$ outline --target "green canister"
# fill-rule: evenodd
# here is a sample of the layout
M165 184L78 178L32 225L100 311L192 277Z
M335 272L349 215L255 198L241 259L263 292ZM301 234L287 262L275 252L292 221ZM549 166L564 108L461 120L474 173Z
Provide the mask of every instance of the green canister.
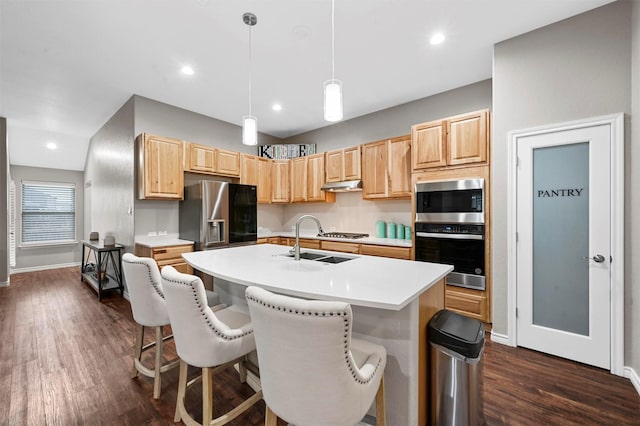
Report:
M405 238L404 231L405 226L401 224L397 224L396 229L396 238L399 239L403 239Z
M388 223L387 224L387 238L390 238L395 239L396 237L396 227L395 223L391 222L390 222Z
M386 224L383 220L378 220L376 223L376 237L379 238L385 238L386 234Z

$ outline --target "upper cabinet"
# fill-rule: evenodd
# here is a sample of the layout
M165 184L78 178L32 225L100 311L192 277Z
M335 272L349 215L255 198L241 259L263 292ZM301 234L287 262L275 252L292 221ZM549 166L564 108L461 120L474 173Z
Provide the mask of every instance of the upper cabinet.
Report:
M348 148L326 152L325 154L325 165L326 173L325 182L338 182L352 180L357 180L361 179L361 155L360 146L357 146Z
M183 198L184 176L182 168L183 160L183 141L175 139L157 136L144 133L138 136L136 145L138 152L138 199L145 199L181 200Z
M324 163L325 157L325 153L321 153L302 157L294 158L290 160L291 170L291 177L290 181L291 189L291 202L320 201L331 202L335 202L335 194L322 191L321 188L325 181L325 167Z
M185 153L184 170L193 172L220 175L232 177L240 177L240 154L236 152L214 147L192 143L185 143Z
M307 165L308 157L298 157L290 160L291 172L290 184L291 192L291 202L301 202L307 200Z
M271 165L272 161L270 159L242 153L240 156L240 184L255 185L257 188L257 203L270 203L272 190L271 189Z
M411 198L411 138L409 134L401 137L369 143L362 145L362 162L363 198L368 199L401 198Z
M290 160L274 160L271 165L271 183L272 187L271 200L272 203L290 203Z
M412 126L412 170L471 164L486 163L488 158L489 116L488 110L482 110Z
M326 192L321 190L321 188L325 182L325 156L323 152L319 154L311 155L307 157L307 196L306 201L328 201L332 202L335 201L335 194L331 193L327 194Z

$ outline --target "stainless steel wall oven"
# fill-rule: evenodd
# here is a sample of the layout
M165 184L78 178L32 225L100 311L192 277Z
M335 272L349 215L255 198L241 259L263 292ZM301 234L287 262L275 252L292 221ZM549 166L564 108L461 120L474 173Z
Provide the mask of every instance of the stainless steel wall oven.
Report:
M421 261L450 264L454 266L454 270L446 278L446 284L480 290L485 290L485 234L484 179L468 179L462 180L427 182L418 182L415 186L416 215L415 222L415 260Z

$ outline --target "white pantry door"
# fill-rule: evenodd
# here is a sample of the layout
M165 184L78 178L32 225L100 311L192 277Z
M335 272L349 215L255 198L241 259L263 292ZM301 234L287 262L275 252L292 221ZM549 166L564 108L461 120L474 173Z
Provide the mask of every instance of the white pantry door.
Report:
M518 164L517 169L517 345L607 369L611 363L611 272L611 172L610 167L611 126L602 124L587 127L543 133L519 138L517 145Z

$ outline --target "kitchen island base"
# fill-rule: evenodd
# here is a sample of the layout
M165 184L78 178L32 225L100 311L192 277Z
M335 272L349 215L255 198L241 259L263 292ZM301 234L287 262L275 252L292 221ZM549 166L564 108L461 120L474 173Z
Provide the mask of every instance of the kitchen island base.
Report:
M426 425L429 411L429 374L427 324L436 312L444 308L445 279L441 279L402 309L397 311L352 305L353 317L353 337L364 339L384 346L387 351L387 363L385 371L385 392L387 425ZM246 286L214 278L214 290L220 295L221 303L230 304L247 304L243 297ZM369 416L375 416L375 404L369 411Z

